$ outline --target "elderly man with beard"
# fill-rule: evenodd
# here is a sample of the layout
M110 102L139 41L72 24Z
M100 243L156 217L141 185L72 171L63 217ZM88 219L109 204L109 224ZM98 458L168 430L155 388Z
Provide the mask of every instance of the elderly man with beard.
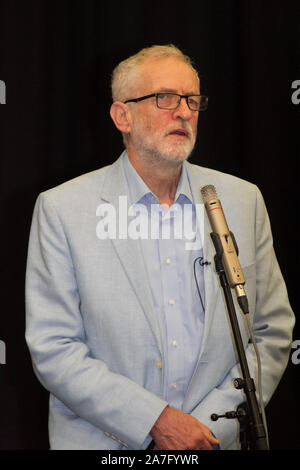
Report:
M31 230L26 281L27 323L26 336L37 377L50 393L49 432L51 449L146 449L153 441L155 449L232 449L238 448L238 423L234 420L210 421L210 415L234 409L244 400L243 393L234 389L231 380L241 374L213 262L214 253L209 234L211 230L203 213L203 230L197 216L196 206L201 204L199 189L208 183L216 186L226 212L231 208L230 225L240 246L240 259L246 281L253 331L260 348L263 374L262 388L265 404L270 399L286 367L294 319L274 252L269 221L262 197L256 186L232 176L190 164L187 160L195 145L199 112L207 109L207 98L201 95L199 77L189 58L173 45L148 47L119 64L113 72L111 118L122 135L126 149L114 164L75 179L41 194L36 203ZM98 238L96 229L101 208L113 207L116 224L125 220L118 203L120 196L127 198L134 210L144 206L146 210L139 220L141 224L156 220L158 230L153 237L139 237L113 236ZM180 216L186 206L195 229L194 249L187 249L186 238L173 236L182 221ZM241 323L241 331L251 372L256 378L257 366L247 328ZM170 239L159 235L164 228L169 228Z

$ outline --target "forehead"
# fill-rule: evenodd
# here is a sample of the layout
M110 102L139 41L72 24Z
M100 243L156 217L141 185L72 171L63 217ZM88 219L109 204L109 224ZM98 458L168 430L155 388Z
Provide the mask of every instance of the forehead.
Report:
M141 93L148 93L160 91L173 91L182 94L199 93L199 81L194 69L186 63L184 61L174 57L161 57L159 58L149 58L142 62L139 67L139 71L136 85Z

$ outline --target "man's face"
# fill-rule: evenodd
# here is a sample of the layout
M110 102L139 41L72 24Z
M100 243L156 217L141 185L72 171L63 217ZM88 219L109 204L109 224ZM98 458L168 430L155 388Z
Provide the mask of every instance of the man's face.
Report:
M185 99L181 100L179 107L175 110L169 110L159 109L156 104L155 97L136 103L129 103L132 120L129 138L129 151L133 152L140 158L146 159L169 161L177 164L187 159L191 153L195 144L197 131L198 112L189 109ZM187 64L176 58L171 57L167 58L151 58L144 61L140 67L140 72L132 90L133 97L128 95L128 99L135 98L158 92L171 92L183 95L200 94L199 81L193 69Z

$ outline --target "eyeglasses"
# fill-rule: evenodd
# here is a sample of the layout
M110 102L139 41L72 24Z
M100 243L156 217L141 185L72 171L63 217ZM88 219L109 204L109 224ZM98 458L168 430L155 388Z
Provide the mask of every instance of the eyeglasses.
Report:
M180 104L182 98L185 98L187 104L190 110L195 111L205 111L208 106L208 97L203 95L183 95L172 93L155 93L138 98L126 100L124 104L131 102L138 102L152 97L156 97L156 104L158 108L163 109L173 110L177 108Z

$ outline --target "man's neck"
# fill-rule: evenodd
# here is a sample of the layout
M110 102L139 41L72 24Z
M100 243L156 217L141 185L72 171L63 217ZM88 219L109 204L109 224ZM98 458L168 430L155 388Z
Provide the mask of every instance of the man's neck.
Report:
M177 187L180 178L182 166L182 162L166 161L153 161L149 162L145 159L138 158L128 153L129 160L139 175L152 192L156 195L160 204L171 206L174 201Z

